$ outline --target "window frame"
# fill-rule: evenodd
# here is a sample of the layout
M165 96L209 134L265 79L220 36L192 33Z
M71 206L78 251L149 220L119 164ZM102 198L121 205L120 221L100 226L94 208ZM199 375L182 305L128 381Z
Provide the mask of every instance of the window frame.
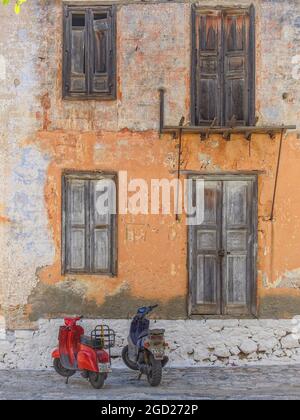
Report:
M195 4L192 5L191 24L191 82L190 86L191 108L190 115L192 125L201 127L201 124L197 124L197 100L198 96L197 91L197 59L196 55L197 51L196 38L196 18L198 13L233 12L249 12L249 38L248 63L248 90L249 94L248 103L248 119L246 127L256 126L256 45L256 10L254 4L250 4L249 6L215 6L200 6ZM221 109L222 119L221 125L216 126L227 128L224 118L225 108L225 100L223 100L221 104L222 110ZM222 32L221 36L224 37L224 29L222 26ZM220 76L226 78L223 72ZM222 99L226 92L222 92ZM222 39L222 45L225 41ZM221 48L224 49L224 44Z
M88 171L77 171L67 170L62 173L61 183L62 187L61 196L61 223L62 221L61 230L61 271L62 275L81 275L96 276L117 277L118 273L118 176L116 172ZM91 271L91 262L89 267L85 267L84 271L81 270L67 269L67 249L68 243L67 239L68 219L67 197L68 193L67 184L67 179L71 179L83 181L92 181L104 179L110 179L115 182L116 190L116 214L111 216L112 219L111 224L111 236L110 249L111 257L110 270L106 271L100 270ZM95 251L91 249L89 242L89 256ZM87 224L89 231L91 226L91 221Z
M117 99L117 9L116 5L97 3L86 3L80 2L76 3L67 1L63 3L63 24L62 67L62 96L63 100L84 100L107 101L113 101ZM86 14L88 10L98 14L105 13L111 13L111 23L112 21L111 32L112 51L111 58L111 67L110 78L112 82L111 93L89 93L89 85L92 72L91 71L91 64L87 57L91 55L89 52L91 40L91 32L90 23L86 24L86 40L89 44L87 49L86 58L86 65L87 73L86 77L87 85L86 92L82 93L73 93L68 90L66 85L68 82L70 74L70 61L67 49L70 41L69 22L68 23L69 13L73 12Z

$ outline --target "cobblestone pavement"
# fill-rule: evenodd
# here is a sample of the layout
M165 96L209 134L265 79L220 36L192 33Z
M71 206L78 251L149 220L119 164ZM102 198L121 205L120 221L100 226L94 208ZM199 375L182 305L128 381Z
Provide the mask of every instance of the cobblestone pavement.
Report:
M249 399L253 400L268 399L295 399L300 400L300 366L274 367L222 368L199 368L195 369L189 368L183 370L169 369L165 371L162 386L154 389L149 386L144 377L139 383L136 373L125 370L119 370L115 369L109 377L103 390L96 391L92 389L88 382L78 376L71 378L69 385L65 384L64 380L51 371L0 371L0 399L33 400L81 399L86 400L145 400L214 399Z

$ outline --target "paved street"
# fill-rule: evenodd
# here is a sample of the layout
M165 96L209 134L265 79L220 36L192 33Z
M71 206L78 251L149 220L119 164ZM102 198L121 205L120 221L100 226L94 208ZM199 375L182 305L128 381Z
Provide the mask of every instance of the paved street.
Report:
M107 381L104 390L94 391L87 382L79 376L70 379L69 385L64 384L64 379L57 376L54 372L12 371L0 371L0 400L15 399L54 400L58 399L113 400L117 399L128 400L146 399L150 400L175 399L288 399L300 399L300 366L294 367L281 366L283 367L237 368L203 368L179 370L167 369L164 374L164 380L161 387L154 389L149 387L145 379L138 381L136 373L125 370L114 370Z

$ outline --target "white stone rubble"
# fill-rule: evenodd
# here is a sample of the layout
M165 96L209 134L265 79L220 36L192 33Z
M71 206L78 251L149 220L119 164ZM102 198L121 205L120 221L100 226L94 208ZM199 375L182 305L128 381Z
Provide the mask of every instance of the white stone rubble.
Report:
M300 346L298 338L291 334L293 327L291 320L179 320L175 321L162 321L152 322L152 326L166 328L166 338L169 344L170 366L176 367L193 366L236 366L248 364L263 364L300 363ZM52 367L51 352L56 346L59 326L63 324L63 320L41 320L36 331L21 330L12 332L6 331L4 320L0 318L0 369L46 369ZM120 357L122 348L125 344L131 320L105 320L105 324L109 325L117 332L117 343L112 353L114 367L123 366ZM88 334L101 320L87 320L82 324Z

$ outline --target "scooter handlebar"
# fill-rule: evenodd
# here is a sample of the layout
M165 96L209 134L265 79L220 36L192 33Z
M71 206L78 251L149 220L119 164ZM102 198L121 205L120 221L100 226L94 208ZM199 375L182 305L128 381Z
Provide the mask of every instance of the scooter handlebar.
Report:
M160 305L158 305L158 304L156 305L147 307L139 308L138 311L138 315L143 317L147 315L151 312Z

